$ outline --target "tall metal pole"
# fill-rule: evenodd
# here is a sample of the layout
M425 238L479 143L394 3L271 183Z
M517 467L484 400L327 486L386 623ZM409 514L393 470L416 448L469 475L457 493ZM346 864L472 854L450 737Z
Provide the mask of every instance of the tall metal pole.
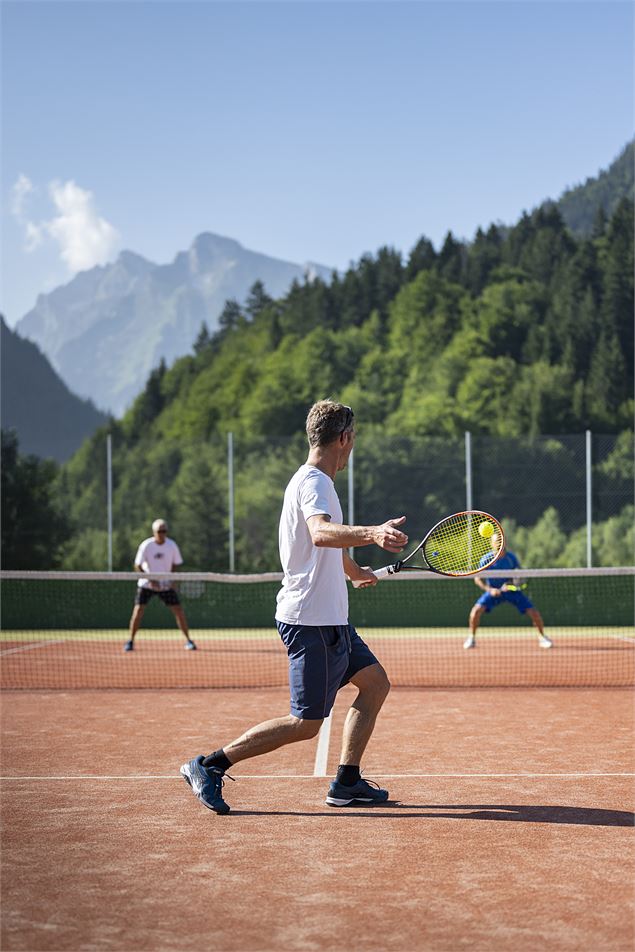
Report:
M469 512L473 507L472 467L471 436L471 431L465 431L465 471L466 493L466 510ZM472 527L471 523L472 517L468 516L467 546L468 552L468 562L471 563L472 555Z
M587 567L592 567L592 450L591 431L587 429L586 434L586 543Z
M229 571L233 573L235 570L235 546L234 523L234 478L233 455L233 432L228 432L227 454L228 460L228 510L229 532Z
M349 456L348 465L348 524L352 526L354 523L355 518L354 499L354 448ZM349 551L350 558L354 558L354 548L350 546Z
M466 493L466 510L469 511L473 509L473 493L472 470L472 458L471 435L471 431L465 431L465 471Z
M108 571L112 573L113 563L112 523L112 439L111 434L107 434L106 440L107 488L107 530L108 552Z

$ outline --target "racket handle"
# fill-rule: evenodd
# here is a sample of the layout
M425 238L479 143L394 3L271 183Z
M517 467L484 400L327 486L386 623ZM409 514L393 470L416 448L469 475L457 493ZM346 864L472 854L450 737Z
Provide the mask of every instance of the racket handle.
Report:
M372 570L377 578L378 579L383 579L395 573L395 566L391 565L374 570ZM353 588L359 588L362 582L358 581L352 581Z
M395 570L394 566L390 565L374 570L373 571L376 577L379 579L385 578L393 574Z

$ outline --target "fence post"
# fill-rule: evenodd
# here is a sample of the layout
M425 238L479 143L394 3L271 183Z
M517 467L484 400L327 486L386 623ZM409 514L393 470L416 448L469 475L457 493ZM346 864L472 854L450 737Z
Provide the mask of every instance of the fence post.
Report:
M352 526L354 523L355 516L354 505L354 449L352 449L348 461L348 524ZM354 547L349 547L349 556L354 559Z
M592 567L592 450L591 431L586 429L586 543L587 567Z
M234 523L234 477L233 454L233 432L228 432L227 437L227 457L228 479L228 511L229 533L229 571L233 573L235 570L235 546Z
M109 432L106 438L106 455L107 477L107 548L108 553L107 557L108 571L112 573L113 563L112 521L112 438Z
M473 509L473 494L472 471L472 458L471 435L471 431L465 431L465 469L466 491L466 510L469 511Z

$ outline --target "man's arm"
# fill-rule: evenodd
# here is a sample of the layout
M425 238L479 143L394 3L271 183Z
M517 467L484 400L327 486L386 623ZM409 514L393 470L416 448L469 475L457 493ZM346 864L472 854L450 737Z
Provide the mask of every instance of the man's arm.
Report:
M146 571L141 564L135 563L134 567L135 571L141 574L147 574ZM148 585L151 589L156 590L159 588L159 583L150 578Z
M506 590L506 587L504 586L500 589L492 587L489 583L489 579L482 579L478 577L474 579L475 584L485 592L487 592L494 597L500 596L501 592Z
M478 576L474 578L474 583L483 591L488 591L489 587L488 580L480 578Z
M317 547L345 548L374 544L388 551L397 553L402 551L408 541L408 536L397 527L405 522L405 516L394 519L387 520L384 524L376 526L349 526L332 522L327 514L311 515L307 520L307 524L313 543Z
M344 573L350 580L359 583L357 587L362 588L377 585L378 579L370 568L359 566L349 555L345 548L342 553Z
M509 567L513 570L516 570L521 568L520 564L516 556L513 556L512 560L513 564ZM507 582L501 587L501 591L507 591L508 587ZM510 584L514 585L516 580L512 577L510 581Z

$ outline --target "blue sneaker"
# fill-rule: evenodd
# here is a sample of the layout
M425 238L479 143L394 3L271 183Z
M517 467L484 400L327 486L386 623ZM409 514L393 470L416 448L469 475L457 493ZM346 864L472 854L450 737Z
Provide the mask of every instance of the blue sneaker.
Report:
M127 652L133 651L134 649L133 641L129 639L124 645L124 651Z
M389 794L387 790L381 789L377 784L361 779L353 786L345 786L335 780L331 782L326 800L327 805L339 807L353 805L370 805L384 803L388 800Z
M197 646L191 639L185 642L184 648L187 650L197 650Z
M230 813L230 807L224 800L222 796L223 780L223 772L214 768L206 768L202 766L204 756L201 755L181 766L180 773L192 789L194 794L204 806L220 815L224 815Z

